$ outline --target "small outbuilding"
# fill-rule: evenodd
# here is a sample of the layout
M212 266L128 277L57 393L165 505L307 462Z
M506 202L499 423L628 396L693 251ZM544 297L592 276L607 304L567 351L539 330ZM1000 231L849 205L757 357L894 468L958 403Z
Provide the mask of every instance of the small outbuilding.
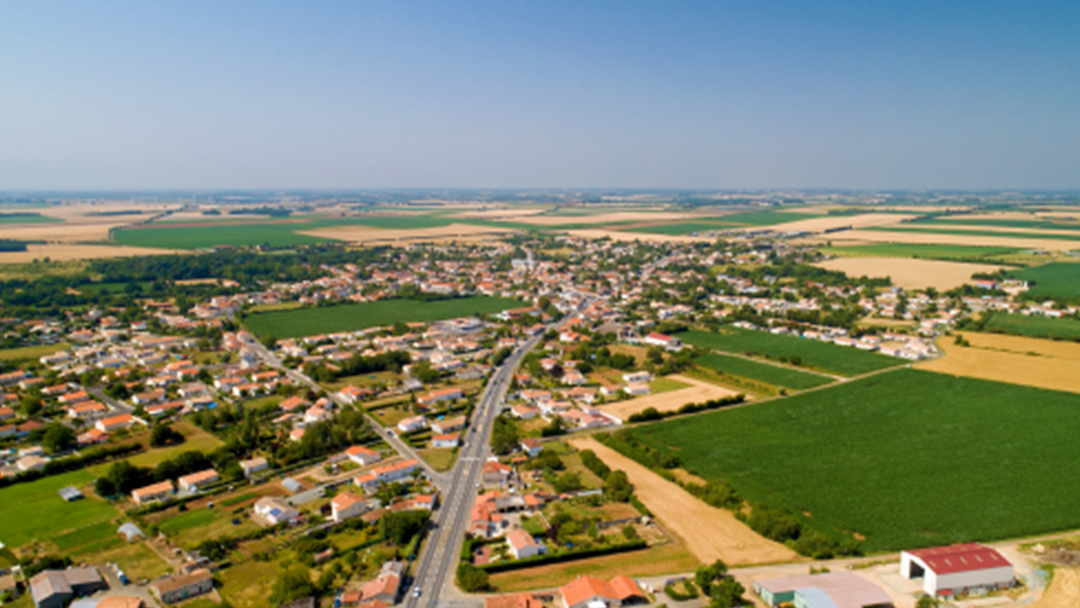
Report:
M924 578L923 590L933 596L949 596L964 592L981 593L1013 586L1015 582L1014 567L999 552L992 548L976 543L940 547L901 552L900 572L907 579Z

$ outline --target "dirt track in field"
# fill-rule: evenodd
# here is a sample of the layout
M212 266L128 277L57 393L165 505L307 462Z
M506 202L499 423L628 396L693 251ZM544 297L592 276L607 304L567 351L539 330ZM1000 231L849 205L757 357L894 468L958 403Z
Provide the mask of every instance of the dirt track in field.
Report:
M1080 393L1080 359L1076 358L1076 353L1071 353L1072 358L1048 356L1045 351L1040 355L1029 355L1027 351L1038 352L1035 345L1022 351L991 350L977 345L994 343L982 335L962 333L974 346L966 347L955 345L951 338L940 339L937 346L945 352L945 357L917 364L917 368L930 371L1071 392Z
M842 271L851 276L890 277L894 285L909 289L919 289L930 287L943 291L949 290L971 281L971 275L978 272L991 272L1003 267L991 265L907 258L875 257L853 257L828 260L813 265L823 268Z
M598 406L603 411L613 415L625 421L630 415L641 412L648 408L653 407L662 412L676 410L683 405L693 402L701 402L725 397L737 394L737 391L724 388L696 379L680 375L672 375L667 378L691 385L689 387L614 403Z
M709 506L675 484L664 479L645 467L605 446L588 435L568 440L578 449L591 449L611 468L624 470L635 487L635 493L664 526L682 538L691 552L703 563L711 563L720 558L730 566L754 565L794 561L800 559L796 553L783 545L761 537L727 511Z
M1073 568L1057 568L1054 573L1054 577L1049 588L1040 600L1032 604L1027 608L1075 608L1080 605L1080 570Z

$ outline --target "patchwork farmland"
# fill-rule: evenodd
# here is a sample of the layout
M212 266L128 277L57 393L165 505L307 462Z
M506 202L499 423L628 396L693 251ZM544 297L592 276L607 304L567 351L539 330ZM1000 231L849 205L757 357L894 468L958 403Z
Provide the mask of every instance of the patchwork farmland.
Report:
M724 479L749 500L788 509L802 518L804 524L834 537L860 534L867 550L878 551L969 541L1017 537L1079 527L1080 515L1073 507L1080 496L1074 484L1062 482L1080 475L1080 445L1072 435L1080 420L1080 395L927 372L903 369L772 402L637 427L632 433L650 446L679 456L687 470L706 479Z
M729 374L763 382L784 388L799 389L806 389L826 385L833 381L831 378L814 373L806 372L767 363L761 363L744 358L735 356L713 353L695 359L695 363L701 366Z

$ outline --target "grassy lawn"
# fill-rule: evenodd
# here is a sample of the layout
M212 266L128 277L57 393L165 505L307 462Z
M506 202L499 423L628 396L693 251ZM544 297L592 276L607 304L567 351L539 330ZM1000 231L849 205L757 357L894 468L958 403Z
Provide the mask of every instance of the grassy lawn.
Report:
M871 244L822 248L821 252L840 257L885 257L929 259L995 263L1002 256L1015 254L1023 250L1014 248L969 246L940 244L920 244L879 243Z
M677 334L680 339L689 344L732 353L759 355L774 359L800 357L802 365L847 376L852 376L903 364L901 359L813 340L774 334L765 331L751 330L727 326L719 333L693 330Z
M348 386L356 386L360 387L373 386L380 383L386 386L395 386L400 380L402 375L391 371L385 371L372 374L366 374L344 377L335 382L324 384L329 390L338 391Z
M299 308L303 306L300 302L282 302L274 304L253 305L248 311L252 313L261 312L268 312L286 310L291 310Z
M284 398L277 395L269 395L244 401L242 406L246 409L257 410L267 405L278 405Z
M991 332L1017 335L1031 337L1064 340L1080 340L1080 321L1067 318L1057 319L1040 316L1029 316L1013 314L994 313L986 325L985 330Z
M246 317L244 323L252 332L261 337L290 338L392 325L397 322L426 322L468 316L489 314L524 305L520 301L506 298L484 297L468 297L426 302L407 300L383 300L372 302L253 314Z
M83 557L92 563L116 562L130 579L134 581L143 578L153 579L161 576L171 571L171 567L159 557L157 553L143 542L127 543L122 540L120 544L107 550Z
M269 598L274 581L285 570L278 562L257 562L253 560L249 560L217 572L217 578L222 582L219 591L225 600L232 606L236 608L263 608L270 605Z
M677 390L690 387L690 385L680 381L665 377L661 377L655 379L649 383L650 390L652 394L658 394Z
M59 489L68 486L81 487L93 481L95 477L84 469L44 478L36 481L16 484L0 490L0 523L0 541L9 547L16 548L35 541L43 541L55 538L66 531L80 530L99 523L109 521L118 516L117 511L105 501L90 497L71 503L65 502L57 493Z
M437 471L442 472L450 470L452 468L457 456L457 450L450 448L426 448L417 451L420 457Z
M393 406L381 408L370 412L371 416L382 425L386 427L391 427L395 426L402 420L414 415L410 410L410 404L407 400L401 403Z
M579 576L593 576L606 579L622 574L630 576L653 576L694 571L701 564L680 542L660 545L643 550L585 559L569 562L493 574L489 579L499 592L509 592L558 587Z
M44 356L68 349L71 345L67 343L59 343L52 345L42 345L8 349L0 349L0 361L11 361L36 360Z
M93 524L81 529L75 530L56 536L52 539L55 546L62 551L68 551L74 548L89 544L93 542L118 536L117 532L118 527L110 522L106 521Z
M230 508L212 508L202 507L183 513L176 513L170 509L168 517L157 524L158 528L180 546L192 547L207 539L223 536L232 536L254 530L259 526L242 514L233 515ZM241 524L235 525L231 522L236 518Z
M127 459L132 465L144 467L155 467L163 461L176 456L183 452L196 450L208 453L225 444L220 439L185 421L174 423L173 428L185 436L186 441L182 444L161 448L155 448L138 454ZM93 466L85 470L95 478L104 474L113 463L109 462ZM149 431L131 437L146 444L149 439Z
M1008 274L1014 278L1035 283L1026 294L1041 298L1058 298L1070 300L1080 298L1080 264L1072 263L1052 263L1013 271Z
M694 361L699 365L726 373L764 382L778 386L795 389L806 389L829 384L833 379L821 375L749 360L741 357L713 353L698 358Z
M877 551L1027 536L1080 527L1075 488L1065 481L1080 476L1080 442L1075 442L1073 429L1080 425L1080 395L907 369L903 369L780 400L637 427L631 432L657 449L677 453L688 471L707 479L725 479L748 500L784 507L797 514L809 513L803 523L838 538L846 531L866 536L865 549Z
M596 489L603 486L603 481L594 473L586 467L581 461L580 454L576 451L572 450L566 453L560 453L560 458L565 466L565 471L556 472L557 476L566 473L574 473L578 475L582 483L583 489Z

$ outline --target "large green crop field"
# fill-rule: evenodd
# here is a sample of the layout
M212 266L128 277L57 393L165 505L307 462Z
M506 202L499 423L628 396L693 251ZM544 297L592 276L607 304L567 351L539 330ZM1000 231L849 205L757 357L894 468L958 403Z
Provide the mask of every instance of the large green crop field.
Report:
M973 261L985 261L989 263L997 263L992 258L1019 253L1022 250L1014 248L969 246L940 244L922 244L879 243L871 244L822 248L821 252L842 257L886 257Z
M905 224L901 226L882 226L861 228L865 230L891 232L913 232L929 234L964 236L983 236L1056 240L1080 240L1080 234L1058 234L1035 230L1023 232L983 230L968 230L943 227L927 227L911 226Z
M57 223L64 221L58 218L43 215L33 212L0 212L0 224L16 224L39 223Z
M1080 395L913 370L902 369L783 399L637 427L631 432L655 448L677 453L688 470L707 479L724 479L749 500L786 508L803 516L804 524L837 537L847 531L864 535L866 550L882 551L978 540L985 541L1080 528L1080 487L1071 481L1080 478L1080 445L1073 430L1080 427Z
M37 540L48 540L58 537L65 531L82 529L110 520L118 515L117 511L107 503L97 499L89 498L71 503L65 502L57 493L60 488L73 485L78 487L93 481L93 475L85 470L78 470L0 489L0 536L0 541L10 547L18 547Z
M906 223L905 225L938 226L946 227L960 225L1012 228L1029 228L1038 230L1045 229L1080 231L1080 224L1074 223L1058 222L1039 219L1026 220L986 218L966 218L962 216L955 216L949 219L938 219L938 218L918 220Z
M995 313L986 324L985 330L990 332L1010 334L1038 338L1047 338L1061 340L1080 340L1080 321L1073 319L1057 319L1040 316L1029 316L1014 314Z
M735 224L719 222L694 221L696 222L682 222L678 223L639 227L624 229L628 232L635 232L653 234L676 235L682 235L715 231L731 230L742 226Z
M1073 299L1080 298L1080 263L1052 263L1013 271L1008 274L1013 278L1034 282L1034 286L1029 289L1028 295L1046 298L1054 298Z
M845 376L853 376L903 364L902 360L893 357L809 339L798 338L793 336L772 334L768 332L725 326L720 333L692 330L677 335L685 343L731 353L763 355L773 359L798 357L803 365Z
M370 327L390 325L399 322L425 322L481 314L488 314L525 305L520 301L506 298L484 297L471 297L425 302L398 299L316 308L277 311L248 315L243 322L255 335L282 338L299 337L345 331L353 331Z
M752 227L763 227L801 220L822 217L817 215L794 212L762 211L755 211L704 219L625 229L627 231L656 234L677 235L683 235L692 233L725 230Z
M268 220L264 223L225 223L202 226L181 226L143 227L118 230L114 232L114 240L123 245L172 249L200 249L226 245L231 246L249 246L266 245L281 247L330 242L331 240L302 234L298 232L324 227L325 222L294 222L286 220Z
M695 363L704 367L786 388L799 389L807 389L825 385L834 382L832 378L821 375L754 361L735 356L713 353L695 359Z

